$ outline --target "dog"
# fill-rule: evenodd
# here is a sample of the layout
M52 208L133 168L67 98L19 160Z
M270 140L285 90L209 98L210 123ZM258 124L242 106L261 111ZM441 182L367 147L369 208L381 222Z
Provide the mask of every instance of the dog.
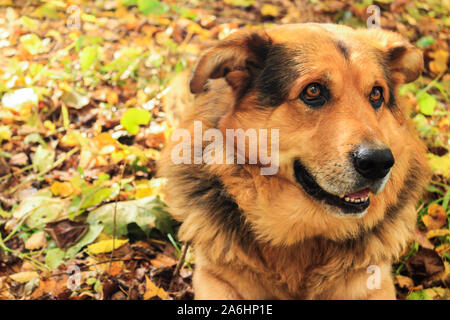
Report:
M206 51L200 58L190 79L179 80L166 101L166 112L179 120L178 128L186 130L193 139L195 122L225 135L229 129L256 130L278 130L278 169L275 174L261 175L261 168L268 166L260 158L242 163L195 162L208 145L204 140L198 148L191 145L184 149L193 163L175 163L173 157L180 150L180 136L168 143L158 164L160 175L167 178L166 193L171 215L180 222L179 238L192 244L195 253L194 292L196 299L396 299L390 266L408 246L414 235L416 220L415 206L430 175L426 160L424 146L416 136L397 91L400 85L415 80L423 69L422 53L396 33L379 29L356 29L340 25L308 23L276 26L258 31L239 30ZM233 148L244 160L249 160L250 152L241 148ZM244 147L250 147L248 138Z

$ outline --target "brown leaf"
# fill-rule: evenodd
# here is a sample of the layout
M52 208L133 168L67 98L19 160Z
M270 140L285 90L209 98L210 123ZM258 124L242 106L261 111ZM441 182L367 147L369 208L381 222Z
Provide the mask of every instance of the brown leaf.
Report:
M419 247L419 250L405 262L408 272L410 277L422 279L427 278L437 273L442 272L445 268L444 264L441 258L436 251L427 248Z
M26 240L25 244L25 248L28 250L35 250L43 248L46 244L46 240L45 233L41 231L42 232L37 232L32 235L31 237Z
M427 235L423 233L418 230L416 230L415 233L415 239L418 243L421 246L425 248L432 249L434 249L434 245L431 242L426 236Z
M48 223L44 229L55 241L58 247L62 249L66 249L76 243L81 239L88 230L88 227L85 223L81 222L72 221L68 219L64 219L59 221Z
M28 156L23 152L13 155L9 161L10 165L15 166L24 166L28 164Z
M400 288L405 288L409 290L411 290L414 286L414 282L411 278L404 276L400 275L396 275L395 279L396 281L396 282Z
M169 267L174 265L178 262L171 257L158 253L155 259L152 259L150 260L153 266L157 267L160 266L169 266Z

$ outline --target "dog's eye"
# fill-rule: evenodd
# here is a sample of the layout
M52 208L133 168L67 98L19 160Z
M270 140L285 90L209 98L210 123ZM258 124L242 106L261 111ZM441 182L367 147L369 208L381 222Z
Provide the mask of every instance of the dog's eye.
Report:
M373 108L377 109L380 108L384 100L383 95L383 90L381 87L375 86L377 87L373 87L369 97L370 102L373 107Z
M325 87L318 83L311 83L306 86L302 92L299 97L303 102L309 106L314 107L319 107L325 104L327 101L329 97L328 92Z

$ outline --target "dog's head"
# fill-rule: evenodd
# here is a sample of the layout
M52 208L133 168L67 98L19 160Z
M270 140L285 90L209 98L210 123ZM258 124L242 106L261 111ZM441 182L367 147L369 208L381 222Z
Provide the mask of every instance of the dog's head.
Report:
M294 184L329 213L341 216L363 217L371 203L371 196L382 192L392 173L398 167L405 172L408 159L402 159L406 141L402 141L404 114L397 102L395 93L397 85L415 80L420 74L423 67L422 54L397 34L376 29L356 30L343 26L311 24L277 26L263 32L239 32L207 51L198 62L190 84L191 92L201 94L206 88L208 79L224 77L233 90L235 102L231 111L220 120L218 128L265 129L279 128L279 175Z

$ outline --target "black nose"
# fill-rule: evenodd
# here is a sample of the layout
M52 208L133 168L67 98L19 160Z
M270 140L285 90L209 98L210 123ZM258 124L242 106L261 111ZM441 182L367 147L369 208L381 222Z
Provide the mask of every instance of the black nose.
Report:
M382 178L386 176L394 163L394 158L390 150L391 149L374 149L367 147L359 147L353 155L353 159L355 168L363 177L374 180Z

